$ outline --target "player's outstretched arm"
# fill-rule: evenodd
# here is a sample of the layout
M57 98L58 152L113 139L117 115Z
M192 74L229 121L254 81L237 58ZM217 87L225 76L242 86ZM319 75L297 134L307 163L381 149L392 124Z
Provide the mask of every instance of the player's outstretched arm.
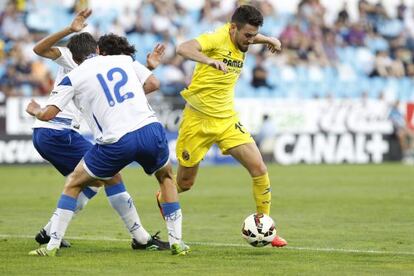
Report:
M259 33L259 34L256 35L253 42L255 44L266 44L267 48L273 53L280 52L282 49L282 45L279 39L273 37L269 37Z
M34 100L32 99L31 101L26 108L26 112L31 115L42 121L48 121L56 117L56 116L60 111L60 109L53 105L49 105L43 108Z
M61 54L58 48L53 46L62 39L67 36L73 33L81 31L85 27L88 25L85 22L87 18L91 15L92 11L91 9L84 9L79 12L73 20L70 26L67 27L60 31L50 35L46 37L41 40L34 46L33 50L37 55L54 60L60 57Z
M201 46L197 40L193 39L185 42L181 44L177 47L176 52L179 55L183 56L184 58L192 60L201 63L206 64L224 72L225 73L227 73L227 66L221 61L215 60L210 58L202 53L202 50Z

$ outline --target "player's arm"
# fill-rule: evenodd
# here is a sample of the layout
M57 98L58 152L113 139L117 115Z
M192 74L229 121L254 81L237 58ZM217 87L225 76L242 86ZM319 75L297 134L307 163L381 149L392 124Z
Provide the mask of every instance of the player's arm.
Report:
M147 55L147 66L146 66L149 70L153 70L158 67L161 62L162 59L165 54L165 45L161 44L157 44L153 50L152 52ZM145 82L144 80L143 89L146 95L157 90L160 88L160 82L152 73L148 76L147 76Z
M34 46L33 50L37 55L54 60L60 57L61 53L59 49L53 46L65 37L73 33L81 31L86 25L85 20L89 17L92 12L90 9L85 9L80 11L73 20L70 26L67 27L60 31L50 35L46 37L41 40Z
M26 108L26 112L33 116L42 121L48 121L56 117L59 112L71 101L74 95L74 89L71 82L70 78L67 76L65 76L56 88L54 88L49 97L46 103L46 106L42 108L37 102L32 99Z
M160 81L156 78L148 68L137 61L133 61L133 66L135 73L143 87L145 94L148 94L155 91L159 89L160 85Z
M273 37L269 37L259 33L254 37L253 44L266 44L267 47L272 53L279 52L281 51L282 47L281 43L279 39Z
M33 98L26 108L26 112L33 116L42 121L47 121L51 120L56 117L56 116L61 110L55 106L53 105L46 105L48 106L42 108Z
M187 59L188 59L201 63L206 64L224 72L225 73L227 73L227 66L221 61L215 60L209 57L202 52L202 48L199 42L195 39L181 43L177 48L175 52L179 55Z
M150 75L144 83L143 88L145 94L148 94L157 90L160 88L160 82L154 75Z

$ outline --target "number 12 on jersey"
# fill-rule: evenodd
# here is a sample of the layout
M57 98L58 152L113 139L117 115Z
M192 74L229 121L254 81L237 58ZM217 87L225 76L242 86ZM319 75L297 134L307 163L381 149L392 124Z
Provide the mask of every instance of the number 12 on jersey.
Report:
M121 79L115 83L113 90L114 90L112 94L104 77L101 73L96 75L104 91L107 100L109 105L111 107L115 105L115 101L113 95L114 95L117 103L121 103L125 100L130 99L134 97L134 93L132 92L127 92L121 96L120 89L127 83L128 79L128 75L122 68L117 67L110 69L107 73L107 80L111 82L114 80L114 75L115 73L119 73L121 75Z

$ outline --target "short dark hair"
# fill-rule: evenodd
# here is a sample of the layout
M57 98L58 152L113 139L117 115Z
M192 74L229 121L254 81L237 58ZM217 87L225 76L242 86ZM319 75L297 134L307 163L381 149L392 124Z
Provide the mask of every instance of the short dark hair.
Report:
M250 25L258 27L263 25L263 17L260 11L254 7L249 5L242 5L237 8L233 14L231 19L231 23L235 23L236 24L238 29L241 29L246 24L250 24Z
M67 46L71 52L73 60L78 63L82 63L89 55L96 53L97 43L96 41L91 34L87 32L82 32L84 33L77 34L71 37L68 42Z
M98 41L98 45L100 53L100 54L105 55L130 55L133 59L136 51L135 46L131 45L125 37L123 37L110 33L112 34L107 34L100 37Z

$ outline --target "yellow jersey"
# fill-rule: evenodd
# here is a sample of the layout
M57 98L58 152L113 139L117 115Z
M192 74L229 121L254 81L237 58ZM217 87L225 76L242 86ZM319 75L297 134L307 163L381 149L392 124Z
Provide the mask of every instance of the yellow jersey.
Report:
M234 88L243 67L245 53L239 50L232 42L229 33L230 23L227 23L211 33L205 33L195 38L201 46L202 52L210 58L224 62L227 65L228 73L225 73L206 64L197 63L193 75L192 80L188 88L183 90L181 94L190 106L199 111L210 116L221 118L231 117L236 113L234 109Z

